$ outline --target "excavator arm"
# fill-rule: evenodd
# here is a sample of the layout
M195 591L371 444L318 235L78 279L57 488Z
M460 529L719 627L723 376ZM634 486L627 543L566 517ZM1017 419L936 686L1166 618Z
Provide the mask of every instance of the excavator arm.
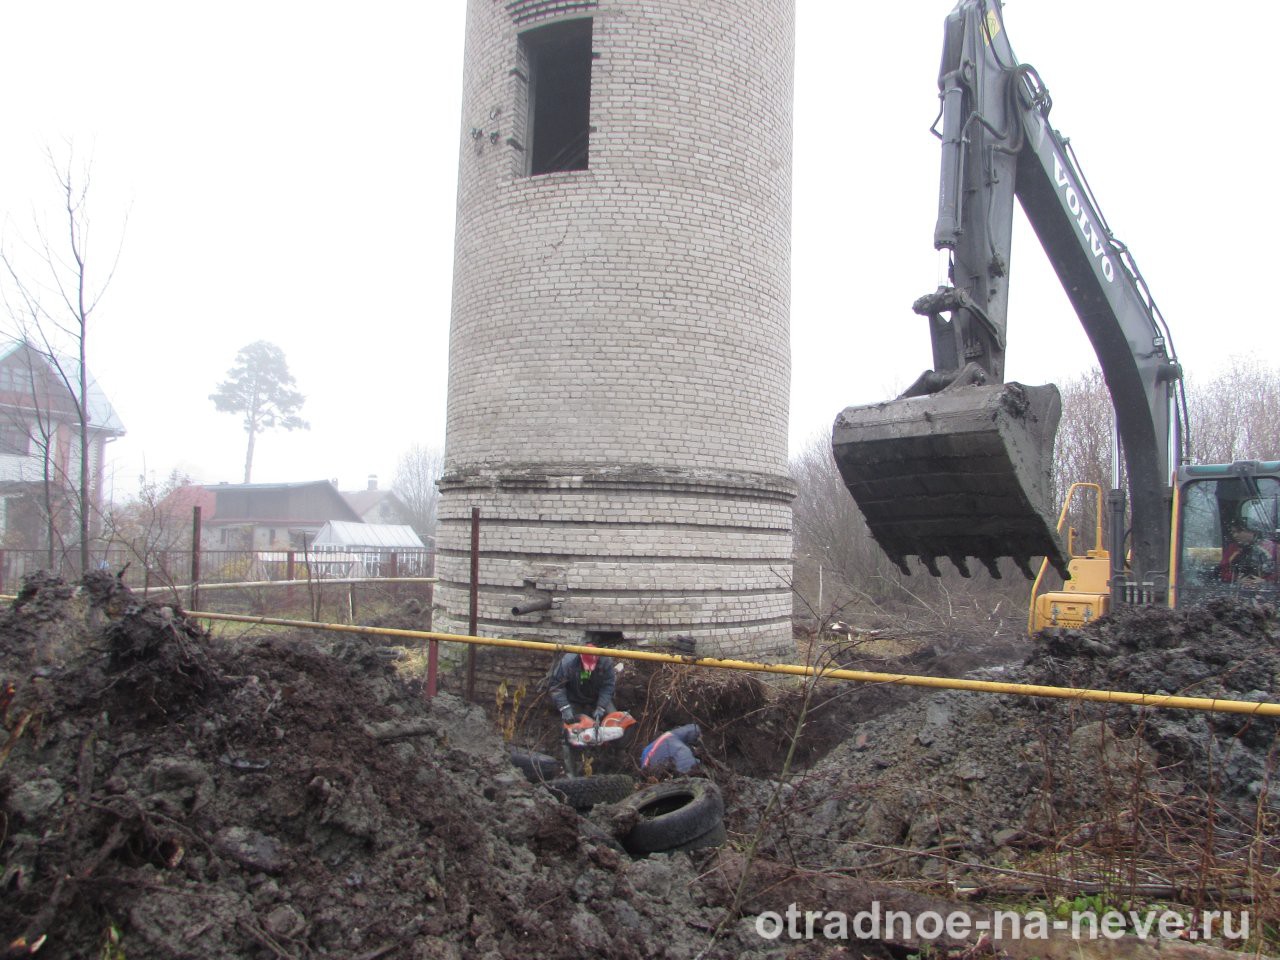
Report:
M1170 451L1176 447L1174 388L1180 377L1163 324L1130 254L1107 229L1066 142L1048 123L1051 102L1034 69L1017 62L1005 34L999 0L960 0L946 21L940 72L941 171L935 247L948 252L950 283L916 301L914 310L928 318L934 365L895 401L846 409L837 419L832 436L836 462L878 542L906 573L905 557L915 555L936 575L938 557L947 556L966 574L965 558L976 557L998 576L997 558L1010 556L1029 577L1032 556L1045 556L1064 574L1066 561L1055 531L1049 476L1060 405L1056 387L1005 383L1004 371L1013 205L1020 204L1096 351L1114 406L1129 484L1132 574L1114 571L1113 584L1133 602L1161 600L1167 590Z

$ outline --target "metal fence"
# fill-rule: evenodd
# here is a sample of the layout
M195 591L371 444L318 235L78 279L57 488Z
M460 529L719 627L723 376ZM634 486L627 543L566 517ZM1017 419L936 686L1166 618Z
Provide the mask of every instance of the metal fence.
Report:
M431 577L435 561L431 550L362 550L345 548L337 550L275 551L229 550L164 551L144 559L125 549L96 550L92 561L97 568L113 572L132 590L153 595L170 593L175 601L191 609L196 605L228 612L268 614L289 610L319 617L324 610L343 619L354 618L358 608L401 603L410 598L417 598L430 610L430 583L403 583L404 578ZM42 570L74 578L79 558L54 558L52 565L47 551L0 549L0 593L17 593L25 576Z

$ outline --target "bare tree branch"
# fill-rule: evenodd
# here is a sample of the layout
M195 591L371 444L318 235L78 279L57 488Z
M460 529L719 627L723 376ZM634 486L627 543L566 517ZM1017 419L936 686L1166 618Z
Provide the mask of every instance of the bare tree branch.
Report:
M102 490L94 488L94 448L97 430L104 424L94 424L88 368L88 337L91 315L111 282L122 247L122 238L109 273L100 284L90 277L88 195L90 178L88 165L78 171L73 163L74 153L69 144L65 164L47 150L50 166L59 187L67 250L52 242L38 218L33 228L38 244L23 243L33 261L30 271L5 249L0 250L5 282L3 300L12 325L6 333L23 352L30 390L27 404L9 403L9 415L28 423L43 464L46 535L51 565L62 537L61 501L65 494L76 523L80 570L88 569L91 543L98 518L96 504ZM68 439L58 435L65 420L64 403L73 406L75 458L64 452ZM46 306L46 293L59 304L55 311ZM54 375L61 389L54 391L47 374ZM74 479L66 472L74 464L76 475Z

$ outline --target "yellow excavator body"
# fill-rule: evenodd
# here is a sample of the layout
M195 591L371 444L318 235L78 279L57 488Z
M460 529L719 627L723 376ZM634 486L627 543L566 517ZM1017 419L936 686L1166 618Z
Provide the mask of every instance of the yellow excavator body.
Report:
M1076 547L1077 531L1068 527L1066 538L1068 576L1060 590L1039 593L1039 588L1047 572L1048 562L1043 562L1033 584L1027 630L1031 635L1045 628L1079 628L1106 614L1111 609L1111 553L1104 548L1102 522L1104 499L1103 489L1099 484L1079 482L1071 485L1064 500L1056 527L1057 533L1062 534L1076 493L1091 492L1095 499L1093 510L1095 522L1092 548L1079 552Z

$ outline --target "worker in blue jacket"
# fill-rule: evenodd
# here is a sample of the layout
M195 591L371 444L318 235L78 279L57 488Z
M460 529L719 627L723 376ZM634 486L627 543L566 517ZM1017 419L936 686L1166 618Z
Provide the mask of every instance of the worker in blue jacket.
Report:
M641 754L640 764L643 772L656 774L672 770L681 775L691 772L699 766L699 761L691 747L699 741L701 734L700 727L696 724L688 724L663 733L644 748Z

